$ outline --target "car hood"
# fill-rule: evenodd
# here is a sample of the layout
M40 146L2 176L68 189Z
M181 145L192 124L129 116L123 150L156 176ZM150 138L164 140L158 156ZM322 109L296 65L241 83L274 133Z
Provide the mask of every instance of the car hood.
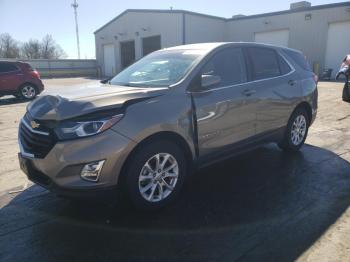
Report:
M108 85L99 85L97 86L71 87L73 88L65 87L66 90L55 93L47 93L40 96L28 105L27 110L34 119L41 120L47 120L60 121L92 113L96 111L121 108L128 102L134 102L159 96L168 91L168 88L141 88L120 86Z

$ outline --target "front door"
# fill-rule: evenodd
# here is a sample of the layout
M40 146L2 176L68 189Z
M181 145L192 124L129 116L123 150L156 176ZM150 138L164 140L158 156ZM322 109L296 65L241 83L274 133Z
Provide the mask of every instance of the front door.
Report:
M196 110L198 134L199 154L202 157L213 153L222 152L230 148L234 144L255 135L255 119L256 119L254 90L250 89L247 83L247 77L243 52L241 48L228 48L217 52L201 70L201 75L209 75L219 77L220 82L209 89L193 93L193 97Z

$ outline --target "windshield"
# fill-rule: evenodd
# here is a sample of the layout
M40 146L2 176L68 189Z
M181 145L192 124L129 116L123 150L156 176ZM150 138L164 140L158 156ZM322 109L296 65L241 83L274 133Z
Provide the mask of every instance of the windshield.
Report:
M140 87L159 87L170 86L176 83L183 78L186 74L192 68L194 64L201 55L201 51L197 50L175 50L173 51L161 51L153 53L143 58L121 72L109 82L113 85L118 85Z

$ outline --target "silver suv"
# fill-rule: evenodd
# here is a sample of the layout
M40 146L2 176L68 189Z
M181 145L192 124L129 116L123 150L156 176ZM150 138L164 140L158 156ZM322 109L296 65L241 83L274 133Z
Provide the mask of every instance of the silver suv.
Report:
M180 46L161 50L147 56L127 68L105 84L78 90L67 89L66 94L41 96L29 105L19 127L20 164L22 169L32 181L52 191L65 196L85 196L117 189L137 207L149 209L161 207L167 204L178 195L186 177L192 171L264 143L276 142L284 151L298 151L304 143L310 126L314 121L317 110L317 80L301 52L285 48L253 43L211 43Z

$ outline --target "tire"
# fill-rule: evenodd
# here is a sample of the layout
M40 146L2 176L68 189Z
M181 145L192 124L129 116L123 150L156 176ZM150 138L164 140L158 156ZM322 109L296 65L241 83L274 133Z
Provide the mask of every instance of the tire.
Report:
M134 153L128 161L122 184L127 197L135 207L145 210L152 210L161 208L167 205L171 202L175 200L182 188L186 174L187 168L185 156L181 150L176 144L166 141L151 141L140 148ZM155 168L158 156L160 165L159 168ZM161 166L163 163L165 164L163 170ZM166 173L163 172L168 169L170 170ZM145 166L147 162L149 166ZM167 158L167 161L163 161Z
M310 126L310 120L308 116L307 112L304 108L300 107L295 110L289 119L287 127L282 141L278 144L281 149L285 151L291 152L295 152L300 150L300 149L304 144L308 134L309 124ZM294 130L294 135L292 134Z
M31 100L36 99L34 98L38 95L38 91L36 87L37 86L35 86L31 84L23 84L19 89L19 94L20 98L24 99L25 100Z

